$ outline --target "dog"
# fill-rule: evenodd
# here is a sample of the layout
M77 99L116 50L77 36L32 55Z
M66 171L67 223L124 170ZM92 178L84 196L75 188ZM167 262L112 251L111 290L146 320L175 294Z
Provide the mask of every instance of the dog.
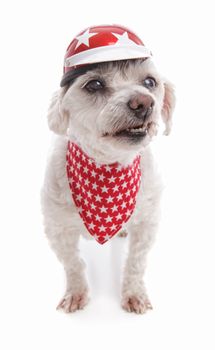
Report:
M76 189L78 178L87 175L88 169L80 165L76 159L76 168L73 175L78 177L72 187L69 174L75 153L80 152L85 162L94 162L95 168L105 166L108 172L112 164L117 164L120 168L129 170L134 161L138 170L137 177L135 198L130 198L130 202L136 205L131 209L132 213L127 220L123 222L116 234L126 230L129 238L129 251L124 270L121 306L127 311L141 314L152 308L143 280L146 264L147 253L152 245L159 222L159 205L162 188L161 182L155 166L150 146L151 141L156 134L160 119L165 123L165 136L170 133L172 122L172 115L175 104L175 97L173 85L159 74L151 57L114 60L82 66L81 71L73 70L74 75L65 74L61 89L54 94L48 113L48 124L50 129L59 135L55 143L52 154L48 162L42 193L42 203L44 218L45 231L52 248L65 268L67 283L66 291L57 308L67 312L73 312L84 307L88 302L88 287L85 275L85 264L79 254L78 246L80 234L87 238L92 238L92 232L89 227L93 228L96 222L87 225L86 221L92 217L95 208L91 197L86 194L85 202L92 206L92 210L87 212L85 219L81 216L80 208L75 200L79 194L74 194L73 190ZM100 236L93 234L97 240L102 239L103 243L110 239L110 235L104 235ZM112 226L108 226L111 230L118 225L113 224L113 217L104 216ZM104 227L103 222L98 222L99 233ZM106 192L105 185L98 190ZM112 205L118 204L116 198ZM78 165L82 172L78 174ZM120 188L117 193L120 199Z

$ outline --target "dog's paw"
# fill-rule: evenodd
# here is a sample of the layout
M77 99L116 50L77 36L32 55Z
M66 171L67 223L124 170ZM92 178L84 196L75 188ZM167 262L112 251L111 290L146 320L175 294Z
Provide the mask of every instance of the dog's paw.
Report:
M130 312L134 312L138 314L143 314L147 312L145 311L152 309L152 306L150 302L147 298L143 298L136 296L132 295L134 296L125 297L123 298L122 303L122 308L127 311Z
M89 301L88 294L86 291L85 292L74 294L76 293L67 293L60 302L57 307L57 310L61 309L62 310L66 313L71 313L77 311L75 310L80 310L84 308L88 302Z
M123 239L123 237L127 237L128 233L126 230L123 230L118 233L118 237L122 237Z

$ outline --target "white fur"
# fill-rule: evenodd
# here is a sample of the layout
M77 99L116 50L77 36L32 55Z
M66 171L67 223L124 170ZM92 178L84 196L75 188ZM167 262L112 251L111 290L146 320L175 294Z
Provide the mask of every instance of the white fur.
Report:
M122 289L122 305L124 309L138 313L142 313L151 307L143 281L147 253L152 244L158 224L159 212L159 200L161 192L161 186L149 145L152 138L156 133L156 127L161 117L166 125L166 134L170 133L172 112L174 107L174 94L172 86L158 74L151 60L133 62L128 62L124 69L119 69L116 64L109 63L81 76L69 87L62 88L59 92L54 95L48 114L48 122L51 129L60 135L56 142L51 156L48 162L42 194L42 202L44 217L45 230L51 246L64 266L67 278L67 287L65 295L58 306L68 313L84 307L88 300L88 288L84 272L84 263L79 255L78 244L80 233L89 239L91 237L84 225L77 211L72 199L66 174L66 151L68 139L75 142L91 157L100 163L110 164L116 161L124 165L128 164L137 154L141 152L142 186L138 194L136 209L125 227L129 234L130 244L128 257L125 268ZM132 119L127 110L127 103L128 99L138 93L147 94L153 97L155 104L153 112L150 117L151 127L143 141L137 144L130 144L122 140L118 140L110 135L124 125L130 125ZM83 86L90 80L98 76L104 78L110 93L104 96L87 94ZM148 91L141 83L148 75L156 78L158 85L154 91ZM107 132L109 136L103 136Z

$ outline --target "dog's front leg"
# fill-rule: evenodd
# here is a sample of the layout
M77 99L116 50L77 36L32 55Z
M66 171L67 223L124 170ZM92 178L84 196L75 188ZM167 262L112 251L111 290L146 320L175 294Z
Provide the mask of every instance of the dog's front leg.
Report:
M66 281L67 285L65 294L59 304L57 308L62 309L67 313L76 311L76 310L84 308L88 301L88 288L84 273L85 265L84 261L80 257L78 248L79 234L68 233L68 238L65 243L65 236L58 244L58 251L59 249L59 244L61 245L64 251L63 257L61 257L64 267L66 274ZM64 246L66 242L67 247Z
M143 278L146 266L146 257L149 250L153 241L157 225L151 221L142 221L137 224L133 224L129 229L129 236L130 240L129 245L129 251L128 256L125 267L124 274L123 284L122 289L122 306L126 311L139 313L141 314L152 308L151 304L147 295L146 289L144 283Z
M88 300L88 288L84 272L85 268L85 262L80 258L79 253L78 245L79 241L79 233L75 232L71 227L65 227L60 230L53 223L50 228L50 222L48 227L46 227L46 231L52 247L60 261L61 261L64 267L66 274L66 291L64 296L60 302L57 308L62 310L68 313L81 309L87 304Z

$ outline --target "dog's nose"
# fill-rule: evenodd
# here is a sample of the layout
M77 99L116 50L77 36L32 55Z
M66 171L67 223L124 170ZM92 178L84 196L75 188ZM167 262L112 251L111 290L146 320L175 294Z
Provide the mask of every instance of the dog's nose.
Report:
M129 109L133 111L135 114L135 116L139 118L144 120L148 117L149 117L152 112L154 104L154 101L152 97L148 95L138 94L131 99L129 100L128 105Z

